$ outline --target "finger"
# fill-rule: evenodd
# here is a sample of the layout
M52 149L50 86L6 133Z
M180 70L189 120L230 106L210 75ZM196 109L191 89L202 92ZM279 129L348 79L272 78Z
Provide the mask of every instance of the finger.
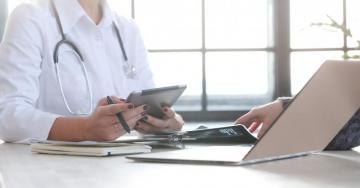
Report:
M146 115L142 120L154 127L161 129L167 128L167 125L165 121L161 119L156 118L148 115Z
M258 135L260 136L258 137L262 137L269 128L270 128L271 124L271 123L264 121L262 126L260 130Z
M104 106L108 105L106 98L103 98L98 102L97 106Z
M180 128L180 131L185 124L185 122L181 115L177 114L175 114L174 119L176 120L178 127L179 130Z
M148 111L149 107L148 105L143 105L135 108L131 108L133 109L126 111L123 113L126 120L132 119L133 118L139 115L139 114L143 114L143 115L147 114L144 112Z
M103 106L98 107L99 113L102 115L113 115L130 109L134 107L130 104L122 103L118 104L114 104Z
M110 125L117 124L121 126L123 128L122 124L121 124L119 119L118 119L117 115L109 115L101 119L102 123L102 124L106 125ZM142 113L143 114L138 114L135 116L129 119L125 119L126 122L130 129L133 129L138 121L142 119L146 114Z
M135 130L137 130L138 126L140 125L138 120L135 124L134 129Z
M142 134L148 134L152 132L146 130L139 126L139 127L136 128L136 132L137 131Z
M255 117L251 111L242 116L238 118L235 122L235 124L242 124L246 126L247 127L249 127L252 123L254 118L255 120L256 116Z
M137 126L133 129L142 134L146 134L146 132L139 127Z
M261 123L262 122L257 121L255 122L253 122L249 128L249 132L253 132L257 130Z
M134 128L134 130L139 131L137 132L143 133L141 131L143 130L140 129L141 121L137 121L139 122L136 122L136 124Z
M140 120L137 124L136 129L141 132L144 133L146 133L146 129L147 130L149 129L146 127L150 126L146 123L141 121Z
M145 122L139 122L139 125L137 127L138 130L143 133L151 133L158 132L161 130Z
M169 118L174 118L175 116L175 111L169 107L166 106L162 108L163 113L164 111L165 117L171 119Z
M128 120L127 121L127 122L131 129L134 129L136 125L137 127L139 123L138 122L143 118L145 114L139 114L135 116Z
M114 103L126 103L126 100L122 98L115 96L111 96L111 100L112 99Z
M116 96L111 96L111 98L113 101L113 102L117 104L118 103L126 103L126 100L118 97ZM104 106L109 105L106 97L104 98L103 98L99 101L97 106Z

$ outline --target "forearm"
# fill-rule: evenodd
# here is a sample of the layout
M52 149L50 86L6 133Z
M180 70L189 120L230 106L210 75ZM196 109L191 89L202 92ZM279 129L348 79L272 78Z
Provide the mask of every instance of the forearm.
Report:
M42 140L47 139L51 128L55 121L59 116L59 115L46 112L37 109L25 103L20 100L12 102L10 101L14 99L1 98L5 101L0 102L0 139L7 142L12 142L27 143L31 140Z
M86 131L86 118L82 117L60 117L55 120L55 121L49 133L48 139L51 140L72 141L83 141L87 140Z

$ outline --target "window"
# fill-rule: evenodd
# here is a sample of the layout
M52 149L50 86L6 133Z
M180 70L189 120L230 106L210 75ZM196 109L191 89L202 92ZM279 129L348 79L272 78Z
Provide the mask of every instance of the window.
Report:
M134 18L139 26L149 51L149 56L158 86L163 86L177 84L187 84L188 88L176 105L176 109L184 114L187 119L193 119L197 117L211 119L233 119L242 112L254 106L268 102L281 95L294 95L298 92L317 69L326 59L341 58L345 52L351 55L360 54L358 49L360 36L360 14L356 13L360 4L358 0L235 0L108 0L111 7L121 15ZM328 16L352 29L353 38L348 38L340 31L324 27L312 26L313 23L329 23ZM19 3L27 0L8 0L9 13Z
M134 17L141 30L148 49L152 68L155 74L155 79L159 87L174 84L187 84L188 88L176 105L177 110L201 112L220 111L237 111L247 109L252 106L264 103L272 99L273 91L273 49L269 43L271 36L268 24L269 16L269 0L170 0L130 0L126 1L108 0L112 7L124 7L118 13ZM243 80L254 79L250 83ZM124 10L125 6L129 10Z
M272 64L272 60L268 56L272 51L267 48L270 34L267 21L269 16L268 7L269 5L267 0L209 0L204 2L204 26L204 47L205 55L206 91L207 97L206 106L209 111L230 110L237 110L249 108L251 106L262 103L266 100L270 100L272 93L270 72ZM244 81L251 79L251 82Z
M350 54L356 54L356 52L351 50L358 46L355 40L346 38L343 33L338 30L331 27L321 26L323 27L310 26L315 23L331 23L329 17L333 19L340 24L345 23L345 26L351 28L354 38L360 40L359 29L360 16L357 12L356 7L360 5L359 1L353 0L319 0L315 1L309 0L291 0L291 45L292 49L291 56L291 90L292 94L296 94L326 59L341 59L346 51Z

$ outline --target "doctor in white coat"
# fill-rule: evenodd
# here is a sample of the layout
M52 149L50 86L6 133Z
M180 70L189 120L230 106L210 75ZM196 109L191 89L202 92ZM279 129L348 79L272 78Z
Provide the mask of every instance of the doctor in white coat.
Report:
M148 132L166 130L180 130L184 123L181 117L170 108L164 107L165 119L157 119L146 114L149 107L145 105L136 108L131 104L126 103L120 98L125 98L131 91L145 89L154 87L153 76L148 64L147 51L140 36L139 31L133 21L113 13L105 0L36 0L31 3L23 4L16 8L9 18L3 40L0 46L0 139L10 142L22 142L32 139L43 139L74 141L92 140L99 141L106 141L113 140L126 133L114 114L121 112L131 129L135 129L141 132ZM111 95L115 105L107 105L105 97Z

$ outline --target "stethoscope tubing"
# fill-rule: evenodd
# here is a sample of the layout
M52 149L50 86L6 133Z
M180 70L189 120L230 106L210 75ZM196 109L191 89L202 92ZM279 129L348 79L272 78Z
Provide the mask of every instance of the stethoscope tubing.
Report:
M56 75L60 90L63 100L64 103L67 109L71 114L76 115L87 115L91 113L93 108L93 102L92 104L93 98L91 85L89 82L89 78L84 62L79 60L79 62L81 65L82 70L85 78L86 83L87 91L89 95L89 110L86 112L75 112L71 109L67 99L64 92L63 87L61 75L61 71L59 65L58 67L58 63L55 64L55 69Z
M60 89L60 90L65 106L69 112L73 115L86 115L91 113L93 109L93 99L92 88L91 84L89 80L89 76L84 61L85 63L84 57L77 46L74 43L67 39L65 34L64 33L58 12L54 3L53 0L51 2L55 15L56 20L61 36L62 39L57 43L56 43L53 54L53 59L55 66L55 70L57 79ZM61 75L61 71L59 65L59 56L60 47L64 45L68 45L72 50L74 50L79 63L80 63L81 67L86 83L89 100L90 104L89 105L90 107L88 111L84 113L85 112L76 112L72 110L65 95L63 87ZM114 21L112 23L114 27L115 31L125 62L126 63L128 62L128 58L120 32L116 25ZM134 69L133 65L131 68Z

